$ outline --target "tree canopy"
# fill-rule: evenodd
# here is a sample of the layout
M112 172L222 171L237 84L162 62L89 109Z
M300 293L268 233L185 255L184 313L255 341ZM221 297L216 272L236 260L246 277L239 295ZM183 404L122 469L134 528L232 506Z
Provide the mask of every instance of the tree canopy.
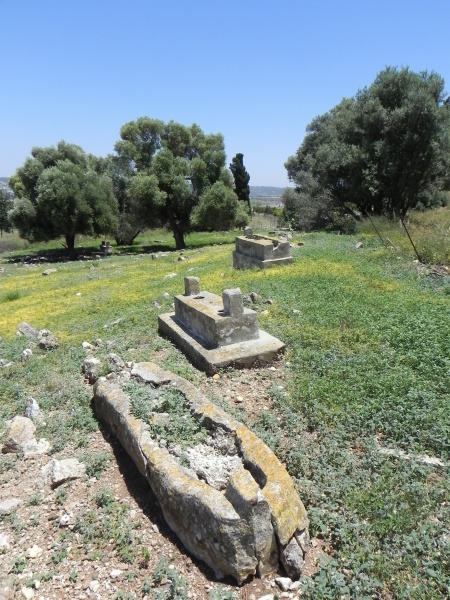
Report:
M249 212L251 211L250 194L250 185L249 187L250 176L243 163L243 153L237 153L230 164L230 169L233 175L234 181L234 189L239 199L247 204Z
M113 194L111 178L104 173L102 160L88 155L78 146L61 141L56 147L36 147L32 149L31 155L9 180L9 184L18 198L10 215L11 220L21 236L30 241L46 241L64 236L69 252L74 250L75 237L78 234L97 235L115 232L117 225L117 202Z
M12 195L5 189L0 189L0 235L3 235L3 232L7 232L11 231L12 227L11 221L8 213L12 210L13 206L13 202Z
M127 182L124 188L123 201L120 207L120 215L121 225L136 229L138 222L143 228L158 225L166 226L173 233L177 249L185 247L185 235L190 232L193 226L191 218L193 212L203 195L203 206L211 197L203 194L220 181L223 187L232 188L232 182L225 165L225 153L223 136L219 134L205 134L196 123L188 127L172 121L165 123L144 116L124 125L120 132L121 139L115 145L116 156L115 160L121 164L122 173L127 172ZM215 216L215 228L223 228L222 214L218 212ZM230 220L227 212L227 223L234 223L235 219ZM238 218L236 206L235 218ZM222 200L226 196L222 192Z
M388 67L377 75L374 82L351 98L343 100L329 112L314 119L308 126L304 140L294 156L289 157L285 165L290 180L295 183L297 191L313 203L315 197L320 200L322 212L325 203L328 208L393 217L404 217L409 209L430 207L444 203L443 190L448 187L450 168L450 108L444 101L444 81L437 73L414 73L407 68L399 69Z

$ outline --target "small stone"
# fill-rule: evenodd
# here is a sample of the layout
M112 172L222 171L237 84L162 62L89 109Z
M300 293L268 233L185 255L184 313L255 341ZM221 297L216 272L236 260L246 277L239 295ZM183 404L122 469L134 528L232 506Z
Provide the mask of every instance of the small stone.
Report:
M278 577L274 579L276 583L282 591L288 591L293 582L291 578L287 577Z
M24 349L21 355L21 361L23 362L27 360L33 353L31 349L27 348L28 349Z
M123 572L119 569L115 569L110 572L110 577L113 579L118 579L121 577L122 573Z
M36 558L40 556L43 552L43 549L38 546L35 543L32 547L27 550L26 555L27 558Z
M175 277L176 277L177 274L175 273L170 273L166 275L165 274L164 279L171 279Z
M300 310L299 312L298 308L293 308L292 310L292 314L294 315L298 315L300 314Z
M293 582L289 589L291 591L296 591L300 589L301 585L302 585L300 581L299 580L294 582Z
M79 292L75 293L76 296L80 296L83 295Z
M364 244L362 242L358 242L355 246L356 249L359 249L364 247Z
M67 514L63 514L59 520L59 526L62 527L66 527L69 525L70 521L70 516Z
M151 526L152 530L156 533L159 533L159 529L157 525L158 524L153 523Z
M161 306L157 301L153 300L151 303L151 306L154 308L160 308Z
M1 533L0 534L0 549L8 549L9 547L9 538L7 534ZM0 597L1 599L1 595Z
M22 596L26 599L29 600L35 596L33 588L23 587L21 588L21 592Z
M91 351L95 349L95 346L86 341L83 341L82 344L81 343L83 349L87 351Z
M47 276L53 273L57 272L57 269L54 269L51 268L44 270L42 273L43 276Z
M220 375L216 373L216 374L213 375L212 379L216 380L220 380Z
M100 586L100 584L98 580L91 580L88 587L89 587L90 590L95 593L99 590Z
M166 299L170 299L171 297L169 293L168 292L164 292L163 295L164 298Z

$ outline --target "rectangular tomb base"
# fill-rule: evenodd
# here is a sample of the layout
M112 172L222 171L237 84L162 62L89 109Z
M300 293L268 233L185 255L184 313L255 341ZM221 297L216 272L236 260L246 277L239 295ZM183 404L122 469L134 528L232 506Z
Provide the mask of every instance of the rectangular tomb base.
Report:
M260 260L233 250L233 267L236 269L267 269L271 267L278 267L283 265L287 265L291 264L295 260L289 256L285 258L278 258L266 260Z
M174 313L166 313L158 317L158 327L159 333L174 342L177 347L189 358L193 365L209 374L214 374L219 369L230 365L247 366L256 363L269 363L280 353L284 351L285 346L280 340L259 329L259 338L216 348L208 349L192 336L192 332L186 330L176 318Z

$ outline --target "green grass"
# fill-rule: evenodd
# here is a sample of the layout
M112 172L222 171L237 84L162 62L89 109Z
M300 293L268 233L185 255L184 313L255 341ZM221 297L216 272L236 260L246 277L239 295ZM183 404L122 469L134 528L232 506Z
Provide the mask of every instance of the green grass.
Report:
M305 242L303 247L293 246L294 264L265 271L237 271L232 268L231 249L220 236L198 235L180 263L177 251L154 259L144 250L128 255L115 255L102 260L54 263L57 272L43 278L44 265L26 268L4 256L1 275L2 296L24 289L27 293L0 305L0 358L14 365L0 368L0 442L4 420L22 412L29 394L34 395L49 418L36 434L48 438L58 450L69 443L83 450L88 433L97 427L89 406L89 394L81 382L82 341L102 340L98 353L114 351L125 360L150 360L156 351L161 355L161 365L196 383L204 378L175 347L157 335L157 314L170 311L173 295L183 293L183 276L198 275L202 288L220 294L224 288L240 287L243 293L257 292L260 327L286 342L285 387L272 390L274 408L260 414L252 426L278 454L296 480L310 518L312 535L323 538L330 559L323 561L317 575L303 580L303 598L442 598L450 596L450 480L448 467L432 467L413 458L426 454L450 463L450 278L437 277L414 264L413 249L385 230L398 249L382 245L373 230L353 236L307 234L292 240ZM53 331L61 345L57 351L45 352L33 347L33 355L23 364L19 357L29 342L14 335L20 321ZM85 543L101 553L107 535L94 513L88 513L77 525ZM118 529L113 536L125 560L130 560L136 532ZM379 453L379 445L408 453L414 460L404 460ZM14 464L6 459L0 461L2 477L9 477ZM147 232L146 239L165 246L169 240ZM108 465L99 455L91 467L97 473ZM105 496L100 502L110 502L114 514L121 509ZM201 239L217 246L201 247ZM357 249L355 244L362 239L365 247ZM162 306L154 309L153 299Z
M439 264L450 265L450 207L445 207L421 212L411 212L406 221L406 225L415 246L422 262L430 264ZM358 233L365 239L371 240L375 234L375 227L386 245L405 255L416 256L403 226L400 223L389 221L381 216L358 224Z

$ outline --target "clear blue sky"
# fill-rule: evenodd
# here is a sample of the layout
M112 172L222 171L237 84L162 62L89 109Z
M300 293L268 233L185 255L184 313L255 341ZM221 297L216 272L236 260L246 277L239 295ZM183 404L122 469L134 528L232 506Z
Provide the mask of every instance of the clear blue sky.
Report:
M409 66L413 71L434 70L443 76L450 91L450 2L443 0L199 0L0 0L0 67L1 79L0 108L0 176L10 176L24 161L33 146L55 145L61 139L80 145L85 151L102 156L112 152L122 124L142 116L176 121L186 125L197 123L206 133L223 133L229 162L236 153L241 151L253 185L288 186L284 162L301 144L308 122L369 84L385 66Z

